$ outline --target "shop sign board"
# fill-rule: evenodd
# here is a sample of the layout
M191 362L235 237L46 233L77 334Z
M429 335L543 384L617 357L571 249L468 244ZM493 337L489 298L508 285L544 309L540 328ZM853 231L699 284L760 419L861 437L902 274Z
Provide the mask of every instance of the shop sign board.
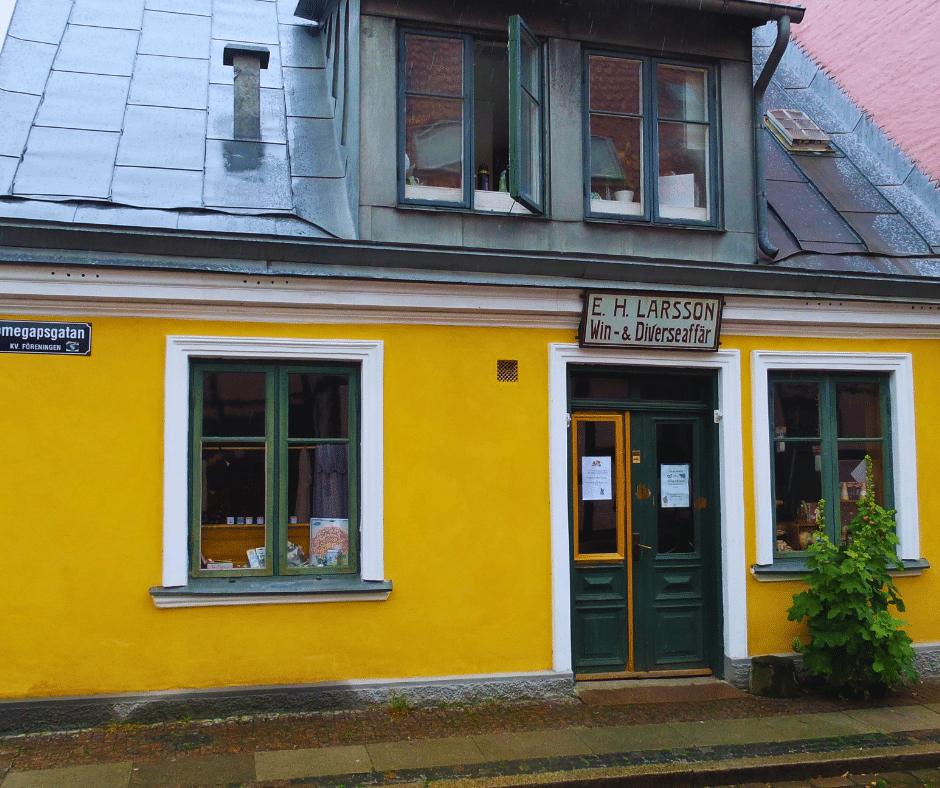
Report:
M91 352L91 324L56 322L0 320L0 353L12 353L89 356Z
M584 292L584 308L579 333L580 347L619 347L682 351L693 350L715 351L719 345L723 297L692 295L684 293L649 293L598 291Z

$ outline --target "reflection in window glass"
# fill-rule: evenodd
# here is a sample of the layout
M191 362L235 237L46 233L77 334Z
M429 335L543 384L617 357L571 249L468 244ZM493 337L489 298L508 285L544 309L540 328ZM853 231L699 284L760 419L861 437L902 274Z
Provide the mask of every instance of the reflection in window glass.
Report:
M262 443L234 445L203 442L201 465L201 508L200 557L202 568L210 570L248 570L265 568L266 522L266 458L265 447Z
M434 36L405 35L405 79L406 83L405 130L405 159L406 195L410 186L442 190L431 195L417 194L427 199L458 201L463 199L464 126L463 39Z
M203 380L202 432L204 436L221 437L264 437L266 428L265 413L265 374L261 372L204 372Z
M640 61L592 54L589 58L590 122L590 175L591 205L593 211L639 215L644 213L643 131L641 74L642 66Z
M848 438L879 437L882 433L879 385L872 383L852 383L836 385L837 399L838 437Z
M820 427L819 404L819 384L815 382L776 382L773 387L774 400L773 417L773 426L777 437L797 438L802 437L818 437Z
M346 376L293 373L288 376L289 385L288 438L348 438L348 380Z

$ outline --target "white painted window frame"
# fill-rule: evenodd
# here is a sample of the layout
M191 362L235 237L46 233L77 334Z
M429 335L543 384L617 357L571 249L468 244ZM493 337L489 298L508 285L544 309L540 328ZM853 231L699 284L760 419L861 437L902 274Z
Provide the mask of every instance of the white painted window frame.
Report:
M752 396L752 429L756 522L757 564L761 566L773 565L775 552L774 517L774 498L771 467L771 442L769 402L769 376L772 371L783 370L843 373L883 373L889 376L891 442L894 498L898 511L896 517L900 559L913 560L920 558L919 520L914 402L913 362L910 354L836 352L805 353L801 352L756 350L751 352Z
M353 362L360 364L360 498L360 578L369 581L384 581L383 520L384 505L383 384L384 346L382 341L350 340L319 340L284 338L247 337L168 336L166 348L164 454L164 502L162 586L169 588L185 586L189 583L188 535L189 531L189 471L190 363L192 359L335 361Z
M678 368L716 371L718 375L718 407L716 412L719 440L719 488L721 492L721 561L725 659L742 659L748 656L747 633L747 574L745 540L741 374L740 351L732 349L709 353L596 350L582 349L577 344L549 344L549 449L553 648L553 669L560 672L572 671L572 652L570 579L571 547L569 535L568 418L567 382L569 364L580 364Z

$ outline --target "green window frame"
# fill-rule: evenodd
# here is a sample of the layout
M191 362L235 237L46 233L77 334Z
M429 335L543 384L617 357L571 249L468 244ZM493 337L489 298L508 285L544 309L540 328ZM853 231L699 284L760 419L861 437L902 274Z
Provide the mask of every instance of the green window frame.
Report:
M542 44L517 14L509 18L508 43L464 32L402 28L399 37L398 118L398 199L400 204L498 212L509 212L514 200L536 215L545 213L545 58ZM494 69L493 64L507 69L507 91L495 80L476 79L478 69ZM504 190L511 200L499 197ZM497 122L505 114L505 126Z
M818 501L825 500L826 535L837 545L844 540L847 527L857 511L857 500L868 492L864 472L864 456L872 456L876 501L887 508L893 508L891 424L888 375L793 372L774 372L769 378L771 468L774 505L775 561L802 560L818 524Z
M199 361L190 364L191 420L190 473L190 577L265 577L299 575L346 575L359 573L359 368L356 364L277 362L244 363Z
M583 64L584 212L588 219L680 226L720 227L718 84L716 65L600 50L585 50Z

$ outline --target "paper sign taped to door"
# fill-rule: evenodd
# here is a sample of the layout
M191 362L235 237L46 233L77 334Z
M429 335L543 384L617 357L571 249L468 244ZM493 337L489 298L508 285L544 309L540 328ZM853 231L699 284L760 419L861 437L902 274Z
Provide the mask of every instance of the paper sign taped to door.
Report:
M666 508L680 508L690 506L690 467L687 463L682 465L662 464L661 468L660 481L660 489L661 507Z
M599 456L601 457L582 457L582 500L588 501L593 500L612 500L612 484L611 457Z

